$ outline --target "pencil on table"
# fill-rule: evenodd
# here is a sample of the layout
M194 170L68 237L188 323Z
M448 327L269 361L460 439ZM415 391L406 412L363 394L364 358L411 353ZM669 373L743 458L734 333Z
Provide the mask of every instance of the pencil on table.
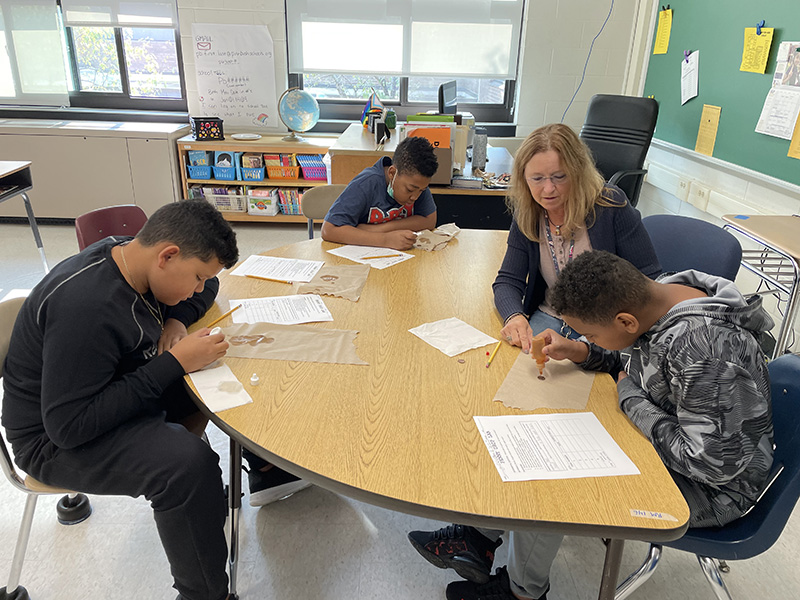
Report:
M498 341L488 360L486 364L486 368L488 368L493 360L501 345L502 341Z
M238 309L242 307L242 304L240 304L225 313L210 323L205 326L211 328L218 323Z
M394 257L399 257L403 255L399 254L389 254L387 255L379 255L362 257L362 260L375 259Z
M245 277L250 278L261 280L270 281L288 284L290 284L293 282L286 280L278 279L265 277L261 276L251 275L247 274L249 275L245 275Z

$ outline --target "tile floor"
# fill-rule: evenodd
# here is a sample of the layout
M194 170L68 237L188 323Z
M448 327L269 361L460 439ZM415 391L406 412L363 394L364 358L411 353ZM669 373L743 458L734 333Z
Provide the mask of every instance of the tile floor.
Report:
M257 510L245 504L242 511L239 592L243 599L349 600L354 599L443 600L445 587L455 576L452 572L435 569L419 557L404 538L407 530L438 527L440 523L381 509L314 487L286 500ZM66 528L56 522L53 496L40 498L22 578L34 600L65 600L75 598L100 598L118 600L133 598L174 599L168 568L147 503L141 499L92 496L94 515L82 524ZM793 552L800 548L800 516L795 515L777 544L769 552L749 561L735 562L725 579L735 599L781 600L800 597L800 575ZM598 538L567 538L553 567L551 600L588 600L596 598L604 547ZM633 597L654 600L714 599L693 556L666 549L660 568ZM42 267L27 225L0 225L0 298L15 288L30 288L42 277ZM0 586L7 576L25 498L3 480L0 484ZM307 238L304 226L260 226L236 225L242 256ZM45 249L51 265L78 250L72 226L42 226ZM633 571L646 549L642 542L626 544L623 572ZM223 434L211 426L208 435L226 465L228 444ZM667 205L645 198L640 205L643 213L680 212ZM505 564L505 546L500 547L496 564Z

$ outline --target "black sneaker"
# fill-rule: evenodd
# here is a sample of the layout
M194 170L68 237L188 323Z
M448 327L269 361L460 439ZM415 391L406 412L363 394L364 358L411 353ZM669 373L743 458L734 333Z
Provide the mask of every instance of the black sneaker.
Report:
M479 584L469 581L459 581L450 583L446 590L446 596L447 600L517 600L510 588L510 582L506 567L497 568L495 575L491 575L488 582L484 584ZM538 600L547 600L547 592L545 592Z
M485 583L489 581L495 551L502 543L502 539L493 542L473 527L454 524L435 531L413 531L408 534L408 539L421 556L435 566L443 569L452 568L460 576L474 583Z
M253 468L248 471L248 475L250 494L249 502L251 506L258 507L286 498L312 484L274 466L264 472Z

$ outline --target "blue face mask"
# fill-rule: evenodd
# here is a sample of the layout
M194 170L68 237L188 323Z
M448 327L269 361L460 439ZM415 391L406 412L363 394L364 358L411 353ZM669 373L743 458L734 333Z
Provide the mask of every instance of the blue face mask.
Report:
M394 194L393 185L396 178L397 173L395 173L395 175L392 180L390 184L387 185L387 194L388 194L390 198L394 199Z

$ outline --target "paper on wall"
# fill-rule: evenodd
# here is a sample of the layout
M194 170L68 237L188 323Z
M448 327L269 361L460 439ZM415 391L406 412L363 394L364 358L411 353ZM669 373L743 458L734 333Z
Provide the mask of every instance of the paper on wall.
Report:
M714 148L720 119L721 107L705 104L703 108L696 142L695 151L712 157Z
M773 87L768 91L761 114L755 129L756 132L788 140L792 138L794 127L800 113L800 87L779 85Z
M695 51L681 61L681 105L698 95L699 69L699 51Z
M747 27L744 31L744 38L742 58L740 67L740 71L750 72L764 74L765 72L774 33L774 28L770 28L762 27L759 35L755 27Z

